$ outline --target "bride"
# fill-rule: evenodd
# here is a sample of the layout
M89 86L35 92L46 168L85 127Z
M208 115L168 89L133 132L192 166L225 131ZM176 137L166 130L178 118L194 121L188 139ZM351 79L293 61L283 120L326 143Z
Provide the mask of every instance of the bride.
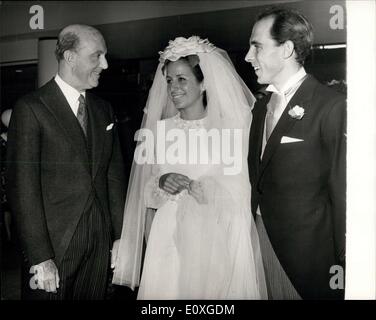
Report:
M254 97L236 72L226 52L206 41L195 36L188 38L175 38L160 54L160 61L148 99L141 130L135 135L138 142L133 163L125 208L122 235L119 243L113 249L115 264L113 283L134 288L139 285L138 299L267 299L266 287L256 228L250 208L251 187L249 183L247 161L249 131ZM145 256L142 260L144 237L147 241Z

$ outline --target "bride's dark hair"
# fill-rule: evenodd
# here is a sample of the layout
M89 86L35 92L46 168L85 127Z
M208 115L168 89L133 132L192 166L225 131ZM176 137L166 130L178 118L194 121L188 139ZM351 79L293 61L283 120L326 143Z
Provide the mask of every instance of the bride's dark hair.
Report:
M187 55L189 56L182 57L177 60L177 61L181 60L186 61L191 68L194 75L197 80L197 81L201 83L204 79L204 76L199 64L200 61L198 56L196 55ZM170 62L173 62L169 60L166 60L163 65L162 70L163 75L165 75L165 69ZM207 104L207 98L206 91L204 91L203 94L203 104L206 108Z

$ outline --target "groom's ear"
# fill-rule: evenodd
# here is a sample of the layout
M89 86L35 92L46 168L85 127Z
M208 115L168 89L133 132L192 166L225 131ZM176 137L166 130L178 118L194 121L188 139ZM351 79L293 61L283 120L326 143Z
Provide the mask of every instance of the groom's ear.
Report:
M284 48L283 55L285 59L288 59L293 56L295 50L294 49L294 43L290 40L288 40L284 42L283 46Z

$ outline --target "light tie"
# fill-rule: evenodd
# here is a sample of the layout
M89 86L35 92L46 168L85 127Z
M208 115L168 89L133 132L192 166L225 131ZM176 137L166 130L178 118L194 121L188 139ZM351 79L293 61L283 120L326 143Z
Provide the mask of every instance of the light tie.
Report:
M268 140L278 120L276 116L276 112L281 105L283 101L283 95L275 92L274 91L269 102L267 105L266 124L266 129L265 133L266 135L266 141Z

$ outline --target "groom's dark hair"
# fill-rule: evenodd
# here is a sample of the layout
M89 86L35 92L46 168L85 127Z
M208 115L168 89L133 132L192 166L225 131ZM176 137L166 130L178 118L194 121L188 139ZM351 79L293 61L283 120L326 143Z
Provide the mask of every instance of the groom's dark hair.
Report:
M270 17L274 18L273 24L270 31L271 37L280 44L282 44L288 40L292 41L294 45L294 49L296 53L296 59L299 64L303 65L308 55L310 54L313 42L313 30L312 26L305 16L295 10L271 6L261 13L257 18L256 22L265 18Z

